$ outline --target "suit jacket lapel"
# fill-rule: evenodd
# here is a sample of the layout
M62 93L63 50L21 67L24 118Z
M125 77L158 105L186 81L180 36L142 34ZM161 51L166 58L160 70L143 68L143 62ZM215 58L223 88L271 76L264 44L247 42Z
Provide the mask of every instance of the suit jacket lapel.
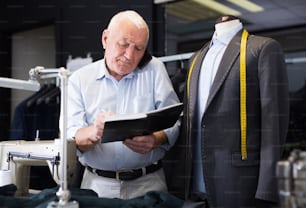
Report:
M233 38L226 49L222 58L215 77L211 88L210 91L207 102L206 109L208 108L216 94L224 82L233 65L240 53L240 48L241 32L238 32Z
M199 54L195 63L193 71L190 78L190 91L189 98L187 99L189 102L189 108L190 116L194 115L194 112L196 104L198 97L198 85L199 75L202 63L205 56L208 50L208 46L209 44L208 42L199 52Z

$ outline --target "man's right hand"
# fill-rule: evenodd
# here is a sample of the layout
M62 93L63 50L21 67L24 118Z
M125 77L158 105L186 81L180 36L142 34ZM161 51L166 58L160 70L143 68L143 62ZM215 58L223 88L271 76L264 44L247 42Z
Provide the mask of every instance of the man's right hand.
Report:
M87 127L81 128L76 132L75 138L76 144L79 150L83 152L90 150L94 146L99 142L100 144L103 133L105 122L105 117L113 115L113 113L111 112L103 112L99 113L95 120L94 124L91 125Z

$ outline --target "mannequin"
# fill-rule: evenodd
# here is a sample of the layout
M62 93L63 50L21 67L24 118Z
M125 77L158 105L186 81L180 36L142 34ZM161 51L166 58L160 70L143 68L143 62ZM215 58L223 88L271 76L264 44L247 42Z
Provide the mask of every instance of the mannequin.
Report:
M185 87L184 108L180 137L172 151L178 164L172 164L173 173L169 181L169 191L184 199L209 205L209 207L236 208L246 207L251 208L263 208L278 207L279 199L275 174L275 164L281 157L288 127L289 117L289 100L287 71L282 50L280 44L271 38L253 35L247 36L246 59L246 97L247 135L246 143L247 157L242 158L240 123L240 60L243 25L237 17L227 15L219 17L215 24L215 32L211 41L205 44L190 60L190 68Z
M234 27L242 23L240 21L239 19L233 19L235 20L231 20L218 23L215 24L215 32L217 36L219 36L227 32Z

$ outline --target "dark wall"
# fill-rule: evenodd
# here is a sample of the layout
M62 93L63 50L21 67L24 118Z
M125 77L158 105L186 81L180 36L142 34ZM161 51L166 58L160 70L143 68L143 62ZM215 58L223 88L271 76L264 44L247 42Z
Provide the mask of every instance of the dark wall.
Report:
M85 57L89 52L95 61L103 57L103 49L101 43L101 36L103 29L105 29L111 17L119 11L129 9L135 10L141 14L148 23L151 31L150 35L149 50L153 55L160 56L164 55L164 21L163 8L153 4L153 1L135 0L69 0L50 0L46 1L38 0L1 0L0 5L0 76L6 77L10 77L11 52L10 39L12 33L52 24L55 26L56 47L56 67L60 67L65 66L69 55L73 57L79 56ZM5 98L6 101L0 103L0 140L7 138L10 121L10 89L0 88L0 96Z
M61 63L65 62L69 54L80 56L85 56L87 52L91 52L94 59L103 57L103 53L102 49L101 40L102 31L107 27L107 24L112 16L120 10L131 9L138 11L148 23L151 30L151 36L149 45L150 49L153 53L160 53L158 45L162 43L161 41L157 39L155 34L156 24L160 24L160 28L163 28L162 23L158 18L164 16L156 15L159 11L150 1L136 0L124 1L107 1L89 1L85 4L77 4L75 3L72 5L66 2L65 8L58 11L58 16L61 22L57 22L57 35L61 37L60 42L57 46L61 54L58 54L60 62Z
M7 121L10 121L10 103L11 99L10 90L9 90L5 88L0 88L0 95L1 99L0 106L0 141L2 140L1 138L6 138L7 134L7 129L9 128L10 122ZM7 77L10 73L10 66L9 68L11 58L10 47L10 37L7 33L3 32L0 32L0 77Z
M68 55L79 56L85 56L87 52L91 52L94 59L101 58L103 54L100 40L103 29L105 29L111 17L120 10L132 9L138 11L148 23L151 30L151 35L149 47L153 54L163 55L164 24L163 19L163 7L155 6L152 1L134 0L103 0L77 1L67 0L59 1L51 0L47 1L31 0L11 0L0 3L0 32L4 32L9 33L37 27L50 24L54 24L56 29L56 38L57 66L65 65ZM5 41L2 38L0 41Z

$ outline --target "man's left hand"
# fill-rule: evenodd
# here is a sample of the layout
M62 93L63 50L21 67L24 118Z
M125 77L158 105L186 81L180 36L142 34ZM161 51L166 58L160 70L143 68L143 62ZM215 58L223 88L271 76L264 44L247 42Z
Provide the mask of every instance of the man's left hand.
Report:
M153 149L159 145L156 143L156 139L154 135L152 133L151 135L141 136L136 136L131 139L126 139L123 141L123 145L124 144L132 150L136 152L141 154L145 154L149 152Z

